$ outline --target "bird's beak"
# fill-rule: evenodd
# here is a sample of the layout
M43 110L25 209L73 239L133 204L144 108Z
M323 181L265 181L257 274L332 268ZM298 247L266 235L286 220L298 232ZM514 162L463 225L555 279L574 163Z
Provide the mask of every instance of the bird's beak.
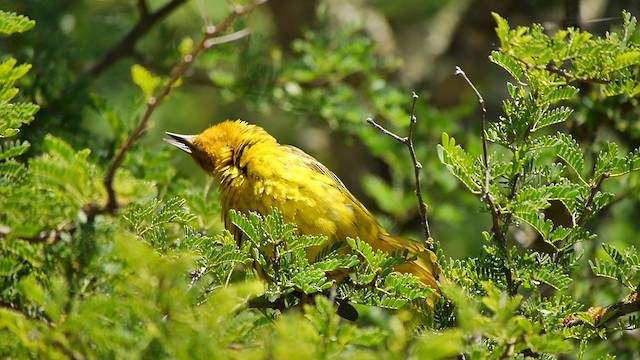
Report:
M164 133L171 138L164 138L163 140L185 152L192 156L197 149L193 143L193 141L198 135L185 135L177 134L169 132Z

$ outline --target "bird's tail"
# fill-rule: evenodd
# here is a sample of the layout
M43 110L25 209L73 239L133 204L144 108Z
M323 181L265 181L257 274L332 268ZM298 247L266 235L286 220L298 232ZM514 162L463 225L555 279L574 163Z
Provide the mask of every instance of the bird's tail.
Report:
M415 260L406 262L395 267L396 271L412 274L419 278L423 284L430 287L435 291L438 298L440 297L439 283L444 280L441 269L436 254L428 249L421 243L410 239L391 236L387 234L380 234L378 248L390 254L394 251L409 249L408 257L416 257Z

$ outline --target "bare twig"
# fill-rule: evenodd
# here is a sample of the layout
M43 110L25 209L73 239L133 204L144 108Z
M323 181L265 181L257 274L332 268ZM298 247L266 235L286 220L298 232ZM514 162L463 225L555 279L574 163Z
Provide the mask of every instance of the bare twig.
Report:
M425 239L429 245L430 250L432 250L432 244L430 230L427 215L427 208L421 192L421 186L420 171L422 168L421 164L417 159L413 142L413 136L415 125L417 121L415 114L416 105L418 98L417 94L414 91L412 94L413 100L410 118L410 122L409 133L407 139L407 144L414 167L415 184L418 203L425 235Z
M167 83L157 95L148 99L146 110L140 121L120 148L110 165L103 180L108 196L107 204L105 205L104 210L110 213L114 213L118 210L118 205L115 192L113 188L113 181L115 173L124 159L124 157L134 143L147 128L149 119L157 107L162 101L171 91L174 85L192 64L199 54L212 45L206 45L219 34L227 30L238 16L251 12L255 7L265 2L265 0L257 0L250 5L239 7L235 7L232 13L227 16L218 26L208 26L205 31L204 35L200 41L189 54L185 55L181 61L173 68L169 79ZM246 35L246 32L242 31L229 35L234 39L240 38ZM217 43L232 41L224 35L225 40ZM218 44L214 41L213 45Z
M622 317L632 313L640 311L640 285L622 300L606 307L602 307L598 306L589 308L587 312L593 319L593 323L595 327L601 327L607 322L613 319ZM566 327L570 327L584 324L585 323L577 314L573 314L563 319L563 323Z
M209 39L205 43L205 49L218 45L231 42L236 41L240 39L249 35L250 33L249 29L246 28L239 31L230 34Z
M587 201L583 212L576 222L576 225L582 225L587 219L592 210L591 207L597 193L601 188L604 181L609 177L609 173L603 173L598 179L596 183L592 185L589 197Z
M509 266L510 258L506 243L506 234L500 225L500 212L491 194L489 186L490 178L490 168L488 162L488 142L486 136L486 110L484 100L480 93L465 73L460 67L456 66L455 74L462 76L474 92L478 100L480 106L481 118L481 126L483 154L483 164L485 168L484 187L481 201L486 201L491 213L492 221L492 229L498 245L504 253L506 261L503 265L503 270L508 289L511 294L515 293L517 289L513 280L511 270ZM514 190L517 182L517 176L514 180ZM508 226L510 219L504 223Z
M462 76L474 92L478 100L480 106L481 116L481 132L482 140L483 158L483 162L485 169L485 174L483 195L481 199L483 201L486 197L490 197L489 185L490 175L490 169L488 165L488 145L486 137L486 133L485 129L486 125L486 112L485 103L483 98L480 93L464 72L460 67L456 66L455 75L458 75Z
M367 122L375 127L380 131L386 135L389 136L399 142L406 145L407 141L407 137L401 137L390 131L378 124L371 118L367 118Z
M422 225L424 230L425 238L427 245L430 250L433 250L433 241L431 237L428 220L426 203L424 202L421 190L421 186L420 171L422 167L421 163L417 159L413 142L413 137L415 125L417 121L415 114L415 110L418 98L417 94L413 91L412 96L413 100L410 119L409 133L407 137L401 137L383 127L375 122L372 118L368 118L367 122L372 125L380 131L408 147L408 148L414 168L416 195L418 202Z

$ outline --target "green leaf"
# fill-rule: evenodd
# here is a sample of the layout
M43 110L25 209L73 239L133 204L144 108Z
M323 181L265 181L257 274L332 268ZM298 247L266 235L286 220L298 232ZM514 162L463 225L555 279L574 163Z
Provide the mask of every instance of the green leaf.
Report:
M19 129L22 125L31 123L34 119L34 115L39 109L39 105L28 103L0 103L0 138L6 138L14 136L19 133Z
M454 138L450 137L447 133L442 133L442 143L437 147L438 155L440 160L454 176L455 176L473 193L480 194L482 181L477 178L477 174L474 170L474 164L475 160L463 150L461 146L457 145Z
M492 52L489 58L492 62L500 66L508 72L516 81L520 81L524 77L524 73L522 69L523 65L515 60L510 56L498 51L492 51Z
M14 158L23 154L30 147L30 143L27 141L6 141L0 150L0 161L5 161L9 159Z
M242 231L247 237L250 241L260 247L261 237L258 231L258 227L261 222L261 217L254 213L250 213L251 220L245 215L235 210L231 209L228 213L232 223Z
M559 133L556 135L560 143L554 147L557 155L559 157L570 167L572 168L579 179L583 184L587 184L581 176L581 174L584 168L584 158L579 144L569 135Z
M542 98L542 104L551 104L572 99L579 93L579 89L575 87L567 85L569 86L564 86L554 87L549 90Z
M545 353L554 354L570 353L573 349L573 347L569 340L565 339L563 335L559 333L550 333L548 334L537 334L527 337L527 344L534 353L543 354Z
M146 101L152 98L157 88L161 84L162 80L161 78L155 75L141 65L135 64L131 67L131 74L133 82L140 87L143 93Z
M30 168L37 188L51 193L51 195L66 205L68 214L76 214L79 209L89 204L101 204L105 198L105 191L102 182L102 175L97 166L87 160L90 153L88 149L76 151L68 144L62 140L47 134L44 139L44 143L47 153L30 161Z
M497 25L496 30L495 30L497 35L500 40L502 48L503 46L504 48L507 42L507 39L510 28L508 23L507 20L500 16L498 13L493 12L491 13Z
M29 19L28 17L11 12L0 11L0 33L6 34L19 33L24 32L29 30L35 26L35 21Z
M629 12L623 9L622 13L623 21L623 31L622 46L625 47L628 45L633 36L636 29L637 23L637 19Z
M636 252L634 247L629 247L623 254L614 247L608 244L603 244L602 246L604 250L611 259L611 261L602 259L596 259L595 262L590 262L592 270L597 276L608 277L617 280L630 289L634 289L636 286L637 279L640 275L640 267L637 266L640 261L640 257Z
M640 63L640 51L628 51L618 55L614 60L613 65L613 69L620 69L628 67Z
M291 278L291 283L302 290L306 294L311 294L319 292L326 290L332 286L332 282L328 282L326 277L325 272L319 269L311 267L301 270Z
M545 219L537 207L530 203L519 203L512 205L511 210L514 216L530 225L538 232L545 242L553 245L552 237L551 236L553 229L553 223L549 220Z
M564 273L563 269L555 264L545 264L533 272L533 278L537 280L541 281L551 286L557 290L562 291L566 290L568 286L573 280L568 274Z
M562 143L564 139L560 138L556 135L546 135L531 139L529 139L529 151L533 151L550 148L554 148Z
M542 128L555 124L566 121L567 118L573 113L573 109L562 106L549 111L544 113L535 121L531 131L536 131Z
M600 259L596 259L592 261L588 260L593 273L597 276L610 278L616 280L620 280L622 277L616 264L608 260Z
M458 329L451 329L438 333L427 332L419 337L415 345L415 355L417 358L428 359L450 359L456 357L463 352L466 340L464 333Z
M248 263L252 260L247 254L238 250L235 245L228 244L221 247L217 249L215 256L209 259L209 266L215 266L220 265L228 263Z

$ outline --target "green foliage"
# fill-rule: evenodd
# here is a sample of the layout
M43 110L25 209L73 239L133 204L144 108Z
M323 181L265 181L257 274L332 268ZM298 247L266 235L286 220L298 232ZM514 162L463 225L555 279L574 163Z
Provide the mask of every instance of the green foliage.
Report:
M154 94L158 86L160 86L162 80L143 67L139 65L134 65L131 69L131 74L133 82L140 87L144 94L145 100L149 100Z
M549 131L568 121L574 114L573 106L579 94L577 83L596 84L597 90L606 96L624 95L630 98L638 94L638 85L635 75L639 65L636 59L637 45L628 39L635 30L636 19L624 12L623 37L610 32L604 40L575 29L561 30L549 37L541 26L509 28L507 21L495 14L501 48L491 54L490 60L508 72L515 82L506 84L510 98L503 102L504 115L497 121L487 122L484 141L494 144L487 157L470 154L445 132L438 148L439 161L474 194L481 194L493 221L492 233L485 233L487 258L500 265L490 266L474 260L453 263L450 274L460 284L490 297L500 290L511 294L499 311L495 305L482 300L490 313L507 314L512 324L493 319L491 323L501 330L507 329L508 338L500 339L491 326L468 329L483 332L484 343L471 345L475 352L485 348L510 356L527 351L538 353L562 353L572 348L564 338L587 339L608 337L599 328L605 321L595 321L590 313L579 313L578 317L591 328L565 329L566 307L577 310L570 295L555 303L540 297L541 282L563 294L572 294L573 270L581 264L582 254L576 254L576 245L585 246L596 237L586 225L613 202L614 194L603 190L605 180L638 171L638 151L624 154L615 142L609 141L591 145L595 155L587 159L583 145L565 133L550 134ZM595 275L615 279L631 290L637 289L637 255L633 246L622 254L606 243L603 248L612 260L588 260ZM544 331L528 316L514 316L514 310L521 308L519 293L533 291L528 302L552 317L544 316ZM520 248L509 241L509 234L530 233L535 242L544 242L544 253ZM459 315L461 328L465 328L469 319L480 319L462 295L447 294L456 305L463 304ZM491 281L489 288L473 286L470 282ZM524 339L521 347L512 339Z
M29 124L34 118L34 114L40 109L37 105L29 103L9 103L18 94L18 89L14 87L14 83L26 74L32 66L25 64L16 66L17 61L11 57L0 64L0 82L2 86L0 90L0 138L7 138L16 135L23 124ZM0 17L0 24L4 20Z
M531 318L518 313L522 300L521 296L512 297L500 292L492 283L485 282L482 287L487 294L476 300L460 289L450 285L443 287L445 294L459 309L459 328L468 333L483 333L482 337L474 340L466 349L472 349L474 355L493 358L512 357L527 349L537 354L548 353L560 354L570 352L573 347L561 334L552 332L543 333L541 324Z
M29 124L34 118L34 114L40 109L36 104L23 102L12 103L11 101L18 93L18 89L14 86L15 82L24 76L30 69L32 65L26 64L17 65L17 60L13 58L7 58L0 65L0 139L11 137L16 135L23 124ZM7 34L27 31L35 25L35 22L24 16L4 11L0 11L0 32ZM16 157L25 151L29 143L22 143L20 151L17 147L5 144L2 148L2 160L7 160L12 157ZM6 154L9 149L13 150L10 154Z
M19 33L24 32L29 30L35 26L35 21L32 20L25 16L10 12L0 11L0 32L9 35L15 33Z
M381 251L374 252L370 245L358 239L347 239L346 241L351 251L346 251L344 244L326 244L328 238L321 236L298 235L295 224L285 224L281 213L273 208L268 215L263 217L256 213L251 212L247 215L232 210L229 215L233 224L247 237L242 246L243 253L251 257L255 270L268 281L265 297L271 302L283 302L288 306L296 305L306 295L335 291L338 299L349 300L356 304L373 305L396 310L413 301L426 301L434 292L423 286L414 275L394 273L394 266L407 262L407 253L387 254ZM310 264L306 249L312 252L315 248L319 253Z
M603 248L610 259L595 259L594 261L588 260L594 274L598 276L610 278L616 280L625 286L630 289L635 289L640 278L640 257L634 245L626 249L621 253L614 247L607 244L602 244Z
M495 14L500 47L488 57L511 77L500 117L487 121L484 134L489 156L484 160L476 134L461 137L459 119L470 114L468 107L442 112L418 102L414 139L419 159L424 159L438 139L437 156L422 162L430 204L437 208L431 224L441 224L442 244L465 233L464 242L477 244L478 254L455 260L436 248L444 273L440 300L414 276L396 272L393 268L411 259L406 251L387 254L356 238L329 245L325 237L300 234L275 208L267 214L230 212L229 217L243 238L239 245L230 231L222 230L219 199L211 184L178 177L167 151L139 141L127 153L113 183L120 209L112 212L104 207L109 196L103 180L114 155L148 101L160 86L168 68L195 46L191 37L166 42L148 54L163 53L156 64L126 67L141 93L129 108L80 81L69 88L61 55L51 54L51 71L29 77L30 66L7 56L0 68L0 358L284 358L288 357L329 358L441 359L457 357L487 359L633 357L638 342L628 334L640 325L637 314L622 311L637 304L640 262L636 248L608 235L602 245L596 242L602 223L617 219L611 209L637 193L640 153L623 136L583 136L607 125L622 132L634 128L635 98L640 92L637 75L640 64L635 18L625 11L621 28L601 37L571 27L550 35L540 25L511 29L506 20ZM396 59L379 57L375 43L360 26L336 26L322 13L318 23L293 42L290 55L277 50L257 32L244 46L224 43L195 60L222 98L275 117L291 112L304 127L303 118L359 140L386 168L389 174L364 176L365 190L388 215L384 222L402 228L414 219L413 170L401 145L362 124L371 115L402 135L408 121L407 98L390 80L401 65ZM0 11L0 33L27 32L35 23L24 16ZM483 233L448 226L450 219L476 217L480 197L487 225ZM40 106L47 108L43 118L52 123L48 134L22 139ZM85 116L88 103L103 121L102 125L87 120L93 136L88 136L73 118ZM590 111L611 113L610 124L589 122ZM341 318L353 305L361 317L355 322ZM610 304L617 310L598 318L597 309ZM145 60L141 49L135 49L136 61ZM21 100L16 84L29 91ZM452 177L468 190L466 199ZM63 118L68 130L55 129ZM256 54L269 53L271 63Z

